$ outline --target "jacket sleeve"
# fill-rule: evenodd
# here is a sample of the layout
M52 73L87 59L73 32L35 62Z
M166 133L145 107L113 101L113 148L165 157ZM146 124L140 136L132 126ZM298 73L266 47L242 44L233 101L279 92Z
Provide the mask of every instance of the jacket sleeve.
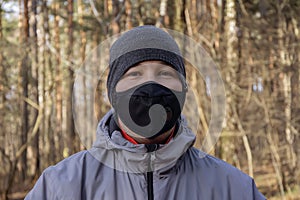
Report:
M55 191L54 193L55 189L54 187L55 185L51 178L49 172L48 174L48 169L46 169L39 178L38 180L31 191L26 195L25 200L42 200L40 199L47 200L58 200L57 194Z

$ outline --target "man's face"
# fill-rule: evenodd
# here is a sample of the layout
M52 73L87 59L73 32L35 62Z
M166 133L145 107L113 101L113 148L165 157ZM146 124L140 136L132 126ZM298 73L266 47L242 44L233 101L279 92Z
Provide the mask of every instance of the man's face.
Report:
M144 61L131 68L123 75L119 81L116 86L116 92L120 92L125 91L133 87L141 84L147 82L152 81L162 85L169 88L170 89L178 91L182 91L182 84L178 76L178 72L174 69L165 63L161 61Z
M182 95L183 89L183 85L178 72L166 63L161 61L144 61L129 69L120 79L116 86L116 92L124 92L136 86L141 86L135 92L142 88L146 90L149 89L149 85L143 88L143 83L152 82L159 84L170 89L169 91L163 89L159 92L159 87L154 85L156 89L160 96L149 97L149 99L143 97L141 91L137 92L134 96L135 98L129 100L128 105L130 116L126 111L126 106L125 106L127 98L121 95L122 99L117 100L117 102L115 109L118 110L118 121L121 126L126 132L128 134L140 143L161 143L168 137L178 118L181 111L178 97L170 90L176 91ZM161 101L160 106L164 106L163 112L161 109L155 108L151 114L155 116L150 117L148 113L150 108L158 103L157 101ZM150 139L150 137L155 135L158 135L154 138ZM171 96L169 92L173 93ZM161 133L160 131L165 131Z

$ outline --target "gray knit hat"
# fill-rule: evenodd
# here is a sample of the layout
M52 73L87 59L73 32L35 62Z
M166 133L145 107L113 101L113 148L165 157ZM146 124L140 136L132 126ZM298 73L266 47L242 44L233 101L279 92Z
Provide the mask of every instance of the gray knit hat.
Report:
M186 76L185 68L183 60L178 46L174 39L166 32L161 29L154 26L147 25L143 26L137 27L126 32L117 39L113 44L110 49L110 59L109 64L110 70L108 75L107 84L108 96L111 103L112 101L112 94L117 83L125 72L130 68L141 62L145 61L154 60L158 60L163 61L169 64L185 78Z

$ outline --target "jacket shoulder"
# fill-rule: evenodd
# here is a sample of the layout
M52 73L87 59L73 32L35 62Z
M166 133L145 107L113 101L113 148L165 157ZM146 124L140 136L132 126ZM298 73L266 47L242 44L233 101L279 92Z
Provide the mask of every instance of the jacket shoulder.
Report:
M87 166L85 162L89 159L92 159L88 152L89 151L81 151L61 161L55 165L49 167L45 169L37 181L33 189L29 192L25 198L25 200L36 199L69 199L69 197L61 196L63 194L67 194L68 191L73 193L77 191L73 189L75 188L80 188L81 179L84 174L85 167ZM65 188L71 186L72 188Z
M238 176L242 176L247 179L251 179L252 178L240 170L228 163L220 159L208 154L204 153L201 151L193 147L191 147L189 152L190 158L194 160L195 164L202 168L207 168L215 171L217 170L224 175L231 175Z
M70 156L57 163L56 165L48 167L45 171L48 175L54 175L58 174L62 176L66 176L78 173L78 171L80 171L82 167L85 163L89 156L89 155L88 151L81 151Z
M243 199L263 200L266 199L258 190L254 181L253 178L243 172L235 167L224 161L220 159L204 153L197 149L193 147L188 151L189 159L191 159L195 169L197 169L197 173L202 180L206 180L204 188L210 185L225 193L228 193L228 197L243 197ZM211 189L210 187L206 189Z

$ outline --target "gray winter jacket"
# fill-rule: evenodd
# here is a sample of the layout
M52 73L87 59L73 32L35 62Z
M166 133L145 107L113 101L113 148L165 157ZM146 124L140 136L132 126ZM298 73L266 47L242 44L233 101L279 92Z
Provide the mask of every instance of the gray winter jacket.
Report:
M181 123L177 134L168 144L160 146L156 151L149 152L144 144L134 145L123 138L120 132L116 130L110 136L108 121L113 113L110 110L98 125L97 135L97 139L93 146L90 150L80 152L62 161L56 165L46 169L40 177L34 187L25 198L25 200L91 200L95 199L100 200L115 200L119 199L134 200L146 200L150 198L158 200L260 200L265 199L257 189L252 178L230 165L223 161L206 154L192 147L195 139L194 135L187 127L185 123ZM153 193L149 198L149 192Z

